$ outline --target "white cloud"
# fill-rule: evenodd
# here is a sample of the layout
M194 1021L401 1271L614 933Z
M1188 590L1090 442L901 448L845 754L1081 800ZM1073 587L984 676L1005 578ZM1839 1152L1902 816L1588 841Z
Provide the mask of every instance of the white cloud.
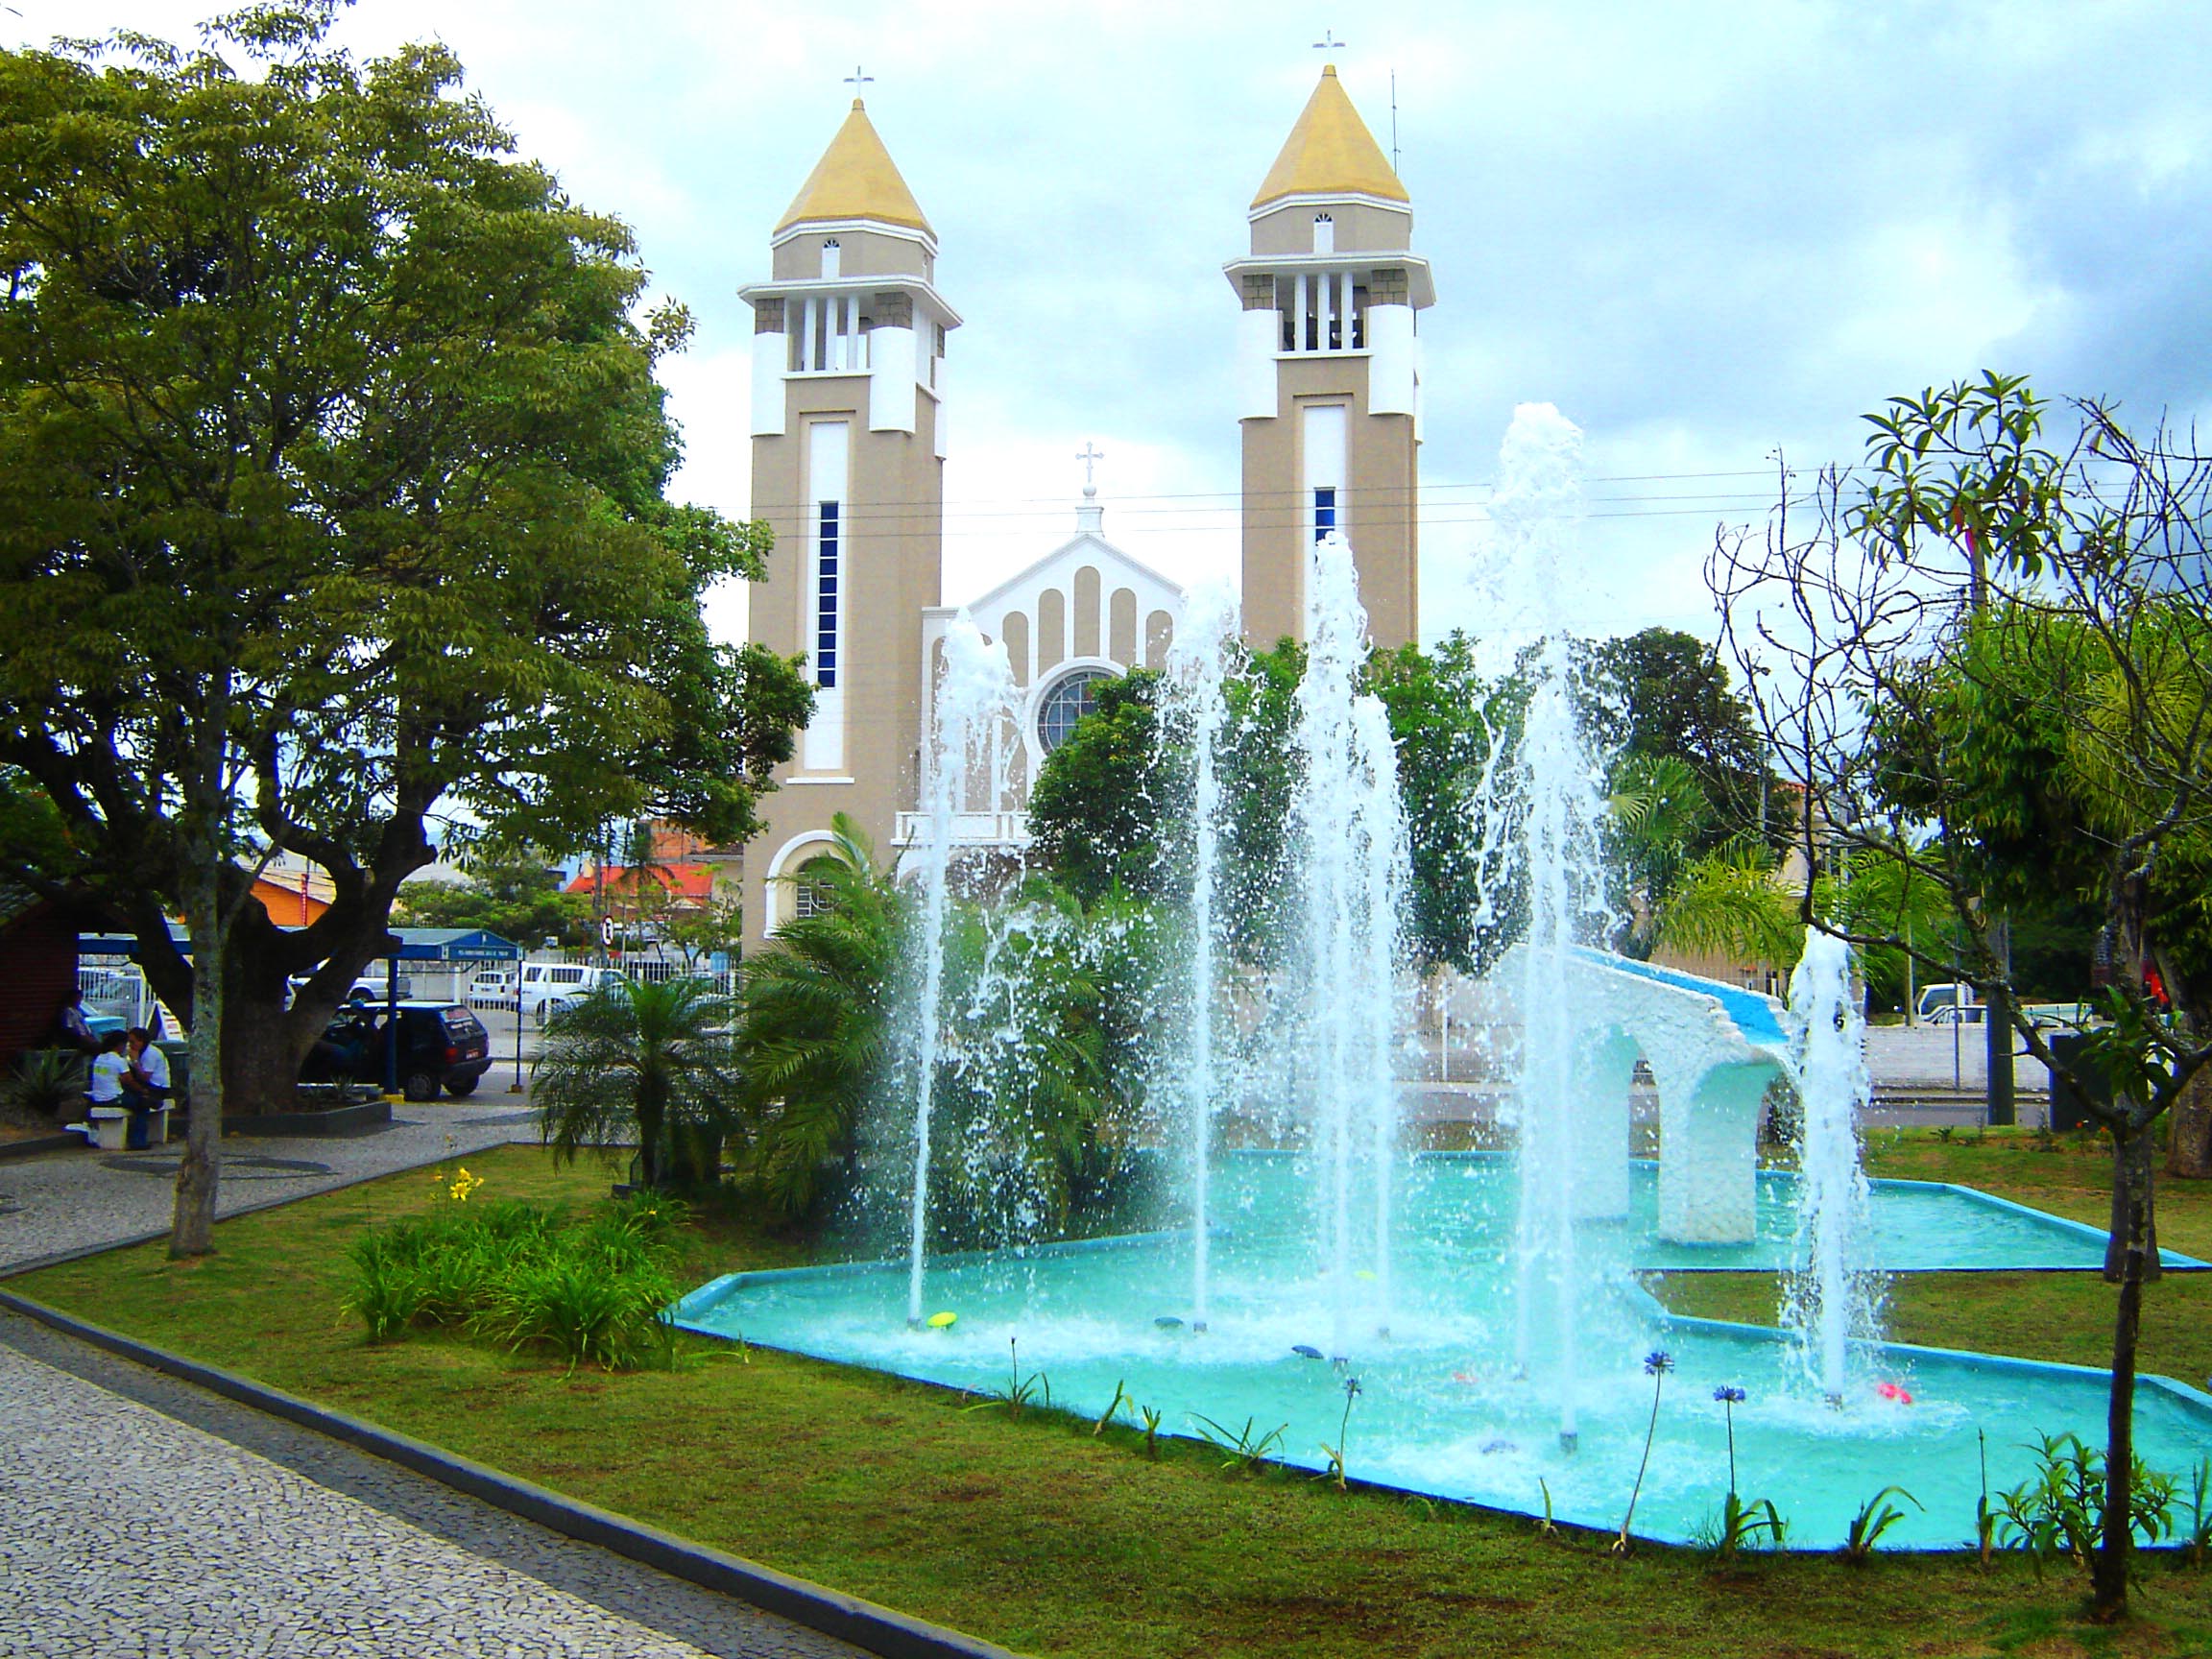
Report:
M2212 405L2212 344L2201 325L2212 260L2212 15L2184 0L2087 8L2065 0L1928 4L1477 5L1420 0L1342 26L1344 83L1387 146L1392 71L1417 247L1434 262L1441 302L1427 316L1424 584L1431 636L1453 620L1455 570L1477 556L1480 493L1515 401L1552 399L1589 434L1586 626L1703 619L1697 572L1716 519L1757 517L1762 479L1687 475L1618 487L1609 477L1758 473L1777 447L1804 465L1856 454L1860 413L1890 394L1987 366L2031 371L2049 392L2105 392L2144 413ZM859 61L872 114L944 241L939 283L969 322L954 337L946 590L960 598L1066 538L1086 437L1105 447L1109 533L1173 574L1235 567L1238 433L1227 393L1235 305L1218 266L1243 249L1245 206L1315 76L1314 30L1275 6L854 5L802 9L698 0L619 10L566 0L379 1L344 13L343 36L367 49L435 32L469 65L471 82L583 204L628 218L659 289L685 299L701 320L693 351L666 374L691 446L683 491L722 506L741 499L749 317L734 292L766 270L768 230L837 125ZM24 38L127 24L180 37L225 0L17 0Z

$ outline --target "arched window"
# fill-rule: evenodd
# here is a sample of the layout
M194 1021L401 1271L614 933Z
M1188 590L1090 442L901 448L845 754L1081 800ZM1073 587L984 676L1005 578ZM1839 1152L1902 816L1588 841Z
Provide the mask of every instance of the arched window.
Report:
M827 238L821 246L821 260L820 276L827 278L834 278L841 276L841 249L837 238Z
M831 854L821 854L807 860L801 868L792 881L791 919L796 921L828 914L834 909L833 888L827 878L838 867L839 861Z
M1313 224L1313 252L1318 253L1330 253L1334 252L1334 227L1332 215L1325 212L1316 215Z
M1045 753L1049 754L1063 742L1082 717L1095 710L1094 688L1098 683L1116 677L1103 669L1085 669L1070 674L1054 684L1045 694L1037 714L1037 735Z

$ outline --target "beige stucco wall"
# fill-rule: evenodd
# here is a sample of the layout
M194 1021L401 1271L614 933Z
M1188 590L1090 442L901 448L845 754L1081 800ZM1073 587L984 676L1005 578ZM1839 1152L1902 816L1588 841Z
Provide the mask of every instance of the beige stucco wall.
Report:
M896 813L916 799L922 663L921 611L941 602L942 461L935 454L936 399L920 393L916 433L868 430L868 377L850 375L787 379L786 433L753 440L754 516L768 521L777 536L765 579L753 592L751 637L783 655L811 649L808 542L812 492L805 475L808 425L820 419L842 419L849 423L850 457L840 581L846 609L840 668L845 722L843 764L831 777L849 781L812 781L797 762L779 770L780 788L763 801L764 830L746 851L745 933L748 950L758 945L771 913L768 881L775 859L796 835L827 830L833 813L849 812L873 841L879 861L890 862Z
M918 276L928 281L933 261L920 241L857 228L800 231L773 250L772 279L779 282L810 279L820 276L823 242L833 237L839 244L841 277L890 275Z
M1313 252L1313 224L1318 213L1329 212L1334 224L1334 251L1340 254L1368 252L1404 252L1410 249L1411 212L1395 211L1361 203L1340 201L1321 202L1308 201L1277 207L1251 220L1252 254L1261 257L1296 256Z
M1339 502L1339 523L1353 549L1373 639L1380 646L1394 647L1416 639L1418 632L1417 517L1417 445L1410 417L1370 415L1367 410L1368 360L1363 355L1278 358L1278 406L1275 418L1243 421L1243 493L1242 610L1245 637L1256 649L1267 649L1283 637L1302 638L1307 539L1299 411L1307 403L1347 403L1347 496Z

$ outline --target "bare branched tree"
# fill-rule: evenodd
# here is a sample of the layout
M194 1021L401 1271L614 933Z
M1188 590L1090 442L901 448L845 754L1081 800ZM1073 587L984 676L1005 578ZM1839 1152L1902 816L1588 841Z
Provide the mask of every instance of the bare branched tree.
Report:
M1708 565L1727 649L1743 674L1783 774L1804 790L1805 921L1864 949L1905 952L1933 977L1964 977L2112 1139L2113 1194L2105 1276L2118 1286L2107 1431L2105 1508L2093 1579L2099 1616L2125 1611L2129 1569L2133 1393L2144 1286L2159 1272L2152 1204L2154 1126L2173 1110L2176 1171L2202 1175L2212 1040L2212 465L2190 434L2132 435L2104 402L2068 404L2067 434L2024 381L1992 374L1893 402L1874 417L1863 469L1823 471L1807 486L1782 468L1779 503L1765 529L1722 533ZM2079 1043L2023 1012L1989 915L2064 901L2092 903L2100 921L2092 1004L2075 1022ZM1888 890L1941 893L1953 923L1936 938L1879 904L1817 902L1813 880L1874 870L1889 876Z

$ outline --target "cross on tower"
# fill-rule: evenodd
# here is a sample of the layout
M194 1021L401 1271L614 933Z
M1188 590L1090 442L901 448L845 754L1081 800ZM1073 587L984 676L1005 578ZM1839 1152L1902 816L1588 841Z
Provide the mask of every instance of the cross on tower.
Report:
M1324 29L1324 39L1311 43L1314 50L1323 50L1343 49L1347 43L1335 37L1332 29Z
M875 78L864 73L861 65L856 64L853 74L844 78L845 83L855 85L856 91L858 87L866 84L872 84Z
M1093 470L1095 462L1104 458L1105 452L1095 448L1094 444L1087 440L1085 450L1077 454L1075 458L1084 463L1086 473L1085 487L1087 493L1094 489Z

